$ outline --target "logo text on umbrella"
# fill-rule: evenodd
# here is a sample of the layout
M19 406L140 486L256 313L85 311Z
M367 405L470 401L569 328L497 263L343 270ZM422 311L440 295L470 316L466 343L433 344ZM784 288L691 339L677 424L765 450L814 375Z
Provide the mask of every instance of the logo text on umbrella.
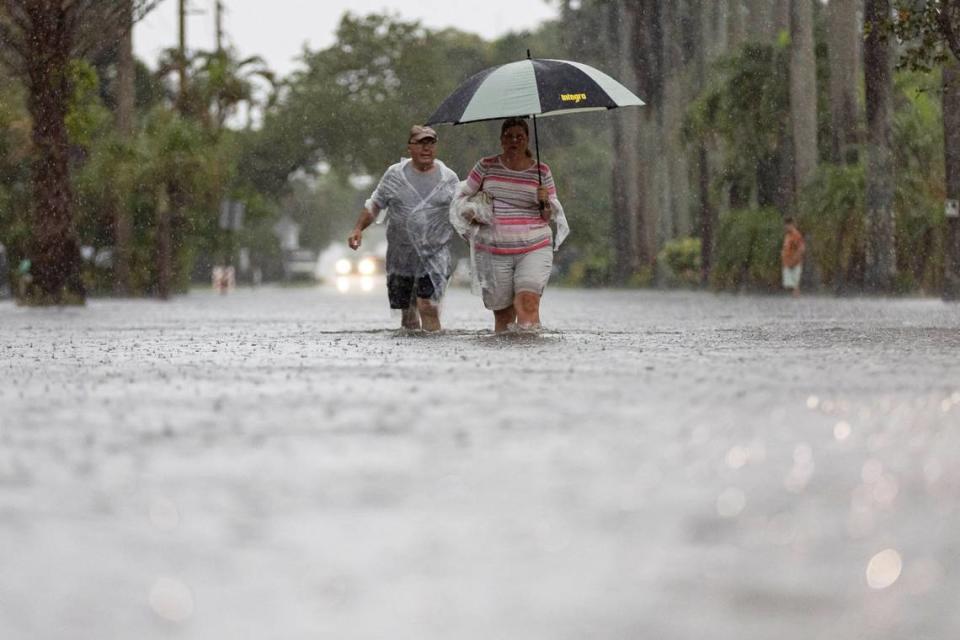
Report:
M570 93L568 94L560 94L561 101L566 102L573 102L578 103L582 101L587 99L587 93Z

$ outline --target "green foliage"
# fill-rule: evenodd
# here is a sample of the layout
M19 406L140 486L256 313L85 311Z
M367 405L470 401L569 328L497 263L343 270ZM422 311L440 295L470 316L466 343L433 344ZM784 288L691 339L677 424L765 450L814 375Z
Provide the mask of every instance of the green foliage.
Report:
M866 240L864 222L865 200L865 173L862 165L843 166L821 165L803 197L803 214L799 222L802 232L807 236L808 250L808 260L815 260L822 282L838 292L862 286L865 266L864 249Z
M895 11L894 18L883 27L899 40L899 52L898 67L927 72L944 65L952 53L954 58L960 59L960 4L955 0L894 0L893 5Z
M368 187L361 191L353 187L348 180L331 171L312 179L298 178L291 181L290 190L281 200L282 209L301 225L300 241L302 246L318 250L335 241L343 241L352 229L362 205L372 187Z
M897 172L897 188L896 192L898 208L912 208L932 197L942 199L944 195L945 181L944 156L943 152L944 136L940 94L940 72L929 74L900 72L895 77L894 149Z
M576 257L564 270L562 284L569 286L582 287L592 287L605 286L610 283L613 259L612 252L608 250L592 250L587 253Z
M25 254L29 228L29 166L31 155L31 123L26 111L22 86L6 76L0 66L0 240L6 247L12 263L16 264Z
M388 15L355 16L346 14L339 25L336 44L324 50L304 52L305 67L285 82L284 99L266 113L262 130L251 136L244 148L243 178L264 192L278 193L285 188L287 177L297 169L311 170L322 160L340 174L378 174L406 153L406 136L411 124L424 122L433 108L465 78L492 63L489 46L476 36L450 30L432 33L418 23L403 21ZM447 143L465 139L479 146L485 127L469 127L452 134L441 130L441 157L457 171L468 170L478 154L460 152L462 146Z
M775 210L767 208L738 210L731 211L721 216L714 255L714 265L711 275L711 283L717 289L773 291L779 288L781 273L780 251L783 234L782 216Z
M942 284L944 253L941 204L944 197L943 133L940 103L935 92L938 81L938 74L898 73L896 77L894 128L895 163L897 168L894 206L900 290L938 291ZM822 164L815 178L803 196L801 224L810 237L809 255L816 263L824 283L836 291L859 289L863 283L865 238L864 234L865 182L863 165L836 167Z
M815 261L823 282L837 292L862 289L865 269L865 176L863 165L840 167L823 165L804 195L804 214L799 223L808 238L808 257ZM942 215L936 200L928 196L911 201L909 197L909 183L915 179L906 175L898 180L896 218L897 265L899 276L898 289L905 292L918 289L930 293L938 291L942 285L944 254Z
M725 164L719 178L719 187L731 187L741 202L750 201L750 194L757 194L762 204L773 204L769 195L775 188L777 159L783 151L785 124L789 117L789 52L787 47L748 43L735 54L719 61L714 72L714 83L691 104L684 119L683 136L689 142L702 142L716 148L721 144L732 151L725 154Z
M701 275L701 242L699 238L688 237L667 241L658 255L657 264L662 269L663 277L663 283L668 286L695 287L699 286Z
M71 143L87 148L96 137L108 128L112 120L110 112L103 106L99 94L99 79L93 66L82 60L72 60L69 71L73 91L66 117L66 124Z

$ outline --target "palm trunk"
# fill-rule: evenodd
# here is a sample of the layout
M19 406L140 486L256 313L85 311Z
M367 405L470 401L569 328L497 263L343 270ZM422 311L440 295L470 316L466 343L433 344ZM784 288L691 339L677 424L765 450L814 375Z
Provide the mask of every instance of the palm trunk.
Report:
M856 164L858 157L858 127L860 108L858 102L857 87L861 66L860 37L857 21L858 0L831 0L827 7L827 33L830 76L831 140L831 160L835 163Z
M637 143L649 141L652 136L662 141L663 121L663 92L665 77L663 59L663 9L659 0L644 0L640 2L628 2L627 5L639 5L634 9L633 20L636 45L633 49L631 59L638 88L646 105L636 118L645 133ZM654 265L656 255L655 230L658 224L656 210L648 205L658 197L649 193L654 183L654 170L663 168L651 151L654 147L648 145L637 153L639 165L635 183L637 190L635 240L637 248L637 268Z
M950 215L946 219L945 248L945 268L943 294L943 299L954 301L960 300L960 219L953 214L957 211L956 204L960 199L960 63L952 61L944 65L943 74L943 109L946 185L946 200L954 205L949 207Z
M130 11L127 30L119 44L119 53L117 63L117 124L120 134L129 142L132 138L134 128L135 108L135 72L132 33L132 8L129 0L123 0ZM128 203L122 197L114 200L114 262L115 292L119 295L129 295L131 290L130 273L131 250L133 231Z
M161 189L158 200L156 214L156 239L155 243L156 259L156 278L157 294L159 298L165 300L170 298L172 277L172 224L171 203L174 199L173 188L171 187L167 190Z
M885 33L884 26L890 15L890 0L865 0L865 21L867 32L864 54L866 89L866 109L868 133L866 189L866 207L865 288L872 292L891 292L896 274L895 224L893 208L894 163L892 143L894 42Z
M698 182L699 194L699 226L701 245L701 275L700 280L702 286L708 286L712 265L714 226L716 213L711 203L710 196L710 177L709 156L705 145L701 143L698 147L698 160L699 178Z
M632 213L627 193L628 181L634 178L628 173L630 153L636 153L635 145L629 144L628 128L629 128L628 114L621 112L614 115L612 132L615 157L612 175L612 231L614 242L615 263L612 272L613 282L620 285L626 284L632 274L636 259L636 247L632 221ZM629 29L624 29L626 8L617 2L607 6L611 37L609 43L613 59L621 61L621 76L632 69L624 69L622 54L623 39L632 35Z
M80 276L81 267L78 243L73 223L68 151L69 145L66 118L71 90L68 73L71 47L71 39L63 9L57 11L44 7L38 9L33 21L33 32L29 38L31 53L28 59L28 108L33 121L32 138L36 155L33 165L32 186L34 203L32 229L33 233L30 255L32 263L33 291L27 296L42 304L82 303L85 296Z
M813 16L812 0L793 0L791 4L790 25L791 40L790 55L790 97L794 168L793 176L797 196L813 176L817 163L817 100L816 69L814 51Z

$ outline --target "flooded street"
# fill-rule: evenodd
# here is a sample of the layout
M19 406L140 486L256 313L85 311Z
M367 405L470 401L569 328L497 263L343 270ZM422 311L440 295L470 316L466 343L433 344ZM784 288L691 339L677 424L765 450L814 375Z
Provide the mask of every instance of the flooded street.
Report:
M549 289L543 302L543 334L497 337L480 300L457 288L447 297L442 335L402 335L381 291L346 296L325 288L264 288L225 296L200 291L170 302L95 300L76 310L27 309L0 302L0 636L12 639L507 639L653 638L665 640L947 639L960 635L960 511L960 308L932 299L899 300L720 296L711 294Z

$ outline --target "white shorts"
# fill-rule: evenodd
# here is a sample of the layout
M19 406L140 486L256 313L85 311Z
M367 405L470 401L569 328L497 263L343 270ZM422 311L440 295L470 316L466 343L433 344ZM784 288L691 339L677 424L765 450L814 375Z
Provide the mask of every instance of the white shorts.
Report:
M795 289L799 287L802 273L802 264L794 267L782 267L782 276L783 288L788 289Z
M520 292L531 292L541 296L552 271L553 251L551 245L527 253L511 255L490 254L492 284L483 289L482 296L485 307L495 311L504 309L512 305L516 294Z

